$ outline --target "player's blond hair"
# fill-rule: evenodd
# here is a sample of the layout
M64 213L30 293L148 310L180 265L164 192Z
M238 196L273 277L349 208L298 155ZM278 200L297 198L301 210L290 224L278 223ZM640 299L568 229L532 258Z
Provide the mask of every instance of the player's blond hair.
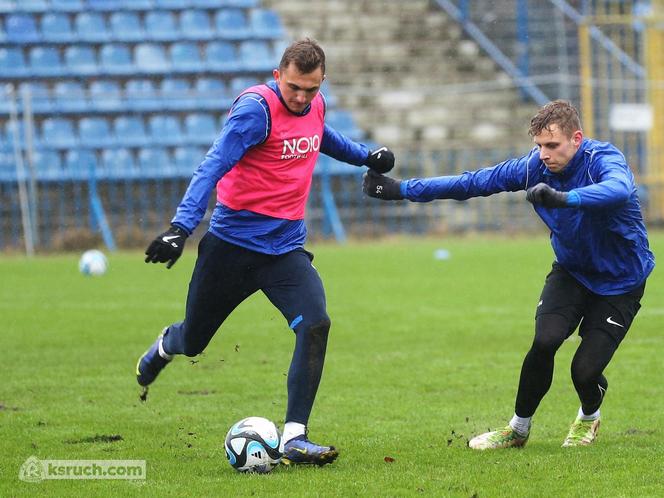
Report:
M544 130L550 130L551 125L556 124L559 128L566 136L571 137L574 132L581 129L581 121L577 110L570 102L563 100L555 100L543 106L531 120L528 134L533 137L540 134Z

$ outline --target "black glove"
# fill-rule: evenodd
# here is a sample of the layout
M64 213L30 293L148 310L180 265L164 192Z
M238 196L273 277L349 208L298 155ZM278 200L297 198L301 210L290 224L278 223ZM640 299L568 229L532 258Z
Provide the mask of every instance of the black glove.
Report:
M381 174L389 172L394 167L395 157L392 151L386 147L382 147L374 151L371 151L366 161L366 165L373 170Z
M401 200L405 198L401 195L400 187L401 181L377 173L370 169L363 176L363 192L368 196L384 200Z
M567 201L568 197L568 192L561 192L554 189L545 183L539 183L527 190L526 199L533 204L539 204L547 208L559 208L568 207Z
M183 229L172 224L169 229L155 238L148 247L145 252L146 255L145 262L159 263L168 262L165 268L170 269L181 255L183 251L186 240L189 234Z

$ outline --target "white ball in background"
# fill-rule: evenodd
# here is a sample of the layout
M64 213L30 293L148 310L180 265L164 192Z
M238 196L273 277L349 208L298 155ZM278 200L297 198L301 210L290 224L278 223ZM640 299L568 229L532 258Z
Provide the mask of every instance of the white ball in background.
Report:
M100 251L95 249L86 251L83 253L79 261L79 270L82 274L92 276L100 276L106 273L108 266L108 261L105 255Z

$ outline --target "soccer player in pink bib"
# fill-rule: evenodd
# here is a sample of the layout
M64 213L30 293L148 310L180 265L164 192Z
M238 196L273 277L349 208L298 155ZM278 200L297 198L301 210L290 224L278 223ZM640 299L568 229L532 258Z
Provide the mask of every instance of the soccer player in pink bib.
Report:
M229 314L245 299L260 289L280 311L297 337L288 376L288 403L282 440L285 463L325 465L335 460L339 452L332 446L322 446L309 441L307 426L323 370L330 320L326 311L325 292L319 275L311 263L314 256L303 248L306 237L304 218L314 168L319 152L355 166L365 165L378 173L388 172L394 167L394 154L384 146L371 152L366 145L355 142L325 124L325 101L319 89L325 77L325 54L316 41L307 38L292 43L284 52L278 68L273 71L274 81L248 88L235 100L223 129L194 174L168 230L158 236L146 250L146 262L174 264L182 253L186 239L200 222L206 210L209 193L216 184L217 200L208 231L200 241L198 256L189 287L184 321L167 326L137 363L137 382L146 389L175 355L195 356L202 352Z

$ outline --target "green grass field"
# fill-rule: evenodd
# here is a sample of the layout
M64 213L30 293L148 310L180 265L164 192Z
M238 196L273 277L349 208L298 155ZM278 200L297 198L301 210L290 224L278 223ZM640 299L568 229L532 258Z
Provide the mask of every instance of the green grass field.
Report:
M7 256L0 258L1 363L0 414L0 496L466 496L634 496L662 496L664 488L664 398L662 394L664 276L657 269L650 278L640 315L606 372L610 386L602 411L603 421L597 444L587 448L562 449L560 445L579 406L569 375L571 357L579 341L575 335L558 352L554 384L535 417L530 442L525 449L476 453L465 446L470 435L506 424L511 415L521 363L532 339L535 305L553 255L546 238L483 238L400 240L377 243L309 246L325 283L332 326L324 376L310 423L311 439L339 447L342 455L334 465L318 468L278 468L269 475L241 475L227 464L222 442L231 423L254 414L283 423L286 399L285 381L294 339L284 320L262 295L255 295L235 311L197 362L179 357L154 384L146 403L140 403L134 373L135 361L165 324L181 319L195 251L192 243L174 269L144 264L139 252L111 254L109 272L101 278L86 278L77 272L77 255L26 258ZM34 484L18 480L20 465L29 457L60 460L121 459L147 460L146 480L48 480ZM664 254L664 233L651 236L654 253ZM451 251L448 261L433 258L438 247Z

